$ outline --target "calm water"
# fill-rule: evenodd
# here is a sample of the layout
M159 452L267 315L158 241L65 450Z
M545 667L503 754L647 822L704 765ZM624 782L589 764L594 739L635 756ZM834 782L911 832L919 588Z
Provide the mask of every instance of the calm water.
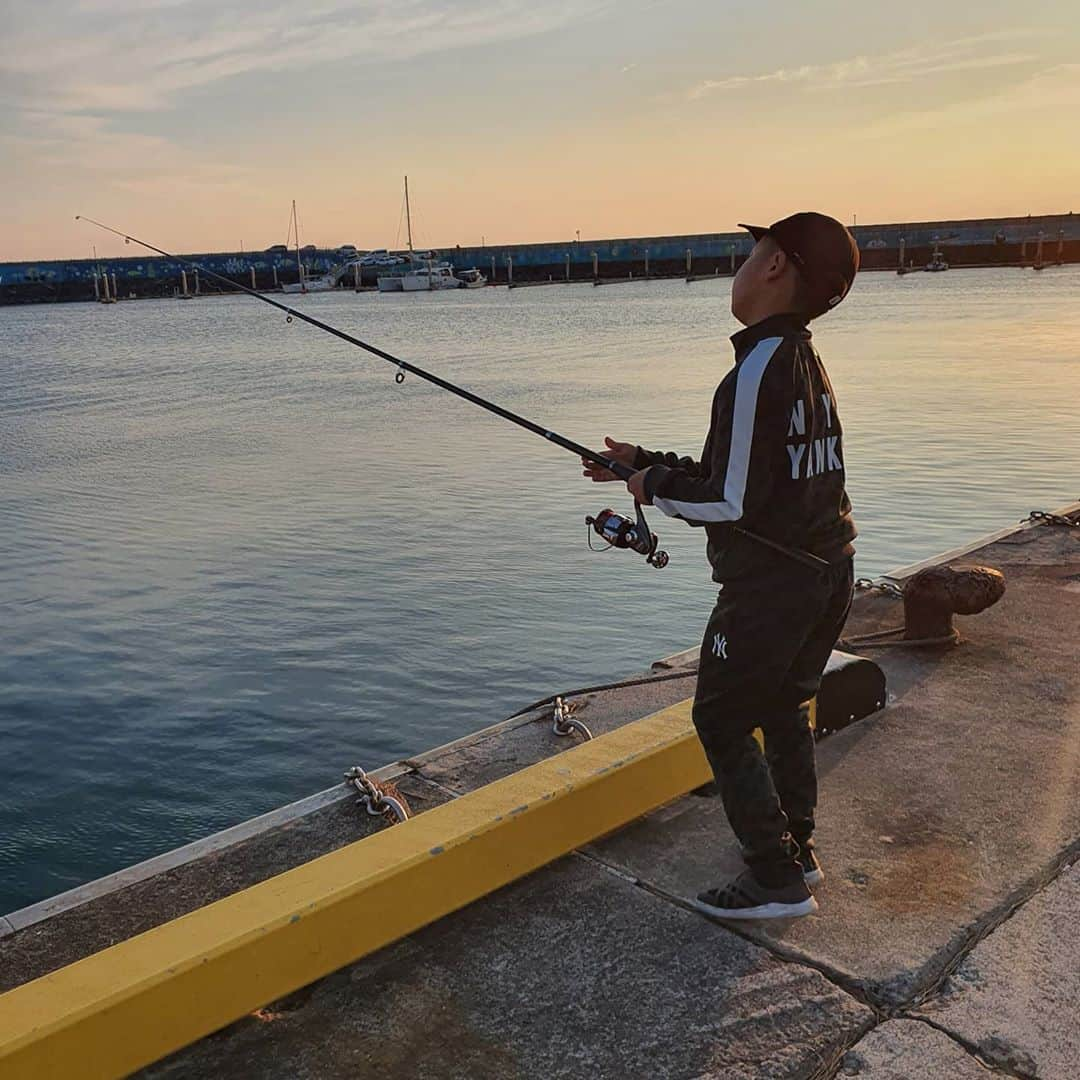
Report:
M700 533L653 515L672 564L660 573L625 553L589 554L582 515L626 500L618 486L588 486L572 457L418 381L396 386L391 367L243 298L0 309L0 913L335 783L351 763L375 766L469 732L554 689L620 677L695 641L713 597ZM860 572L880 573L1079 495L1080 267L1043 272L989 271L907 276L865 275L850 300L817 328L846 422L850 487L860 529ZM712 389L730 363L727 282L479 291L442 296L325 295L299 300L317 314L587 443L609 433L650 445L696 452L705 432Z

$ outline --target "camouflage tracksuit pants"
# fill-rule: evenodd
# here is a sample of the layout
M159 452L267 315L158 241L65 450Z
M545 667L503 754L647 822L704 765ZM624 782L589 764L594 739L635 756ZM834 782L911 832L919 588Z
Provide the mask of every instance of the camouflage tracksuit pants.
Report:
M800 845L812 846L817 787L813 740L806 703L818 690L823 669L842 630L851 603L853 588L853 564L850 557L817 572L782 556L766 555L751 569L723 582L704 635L693 715L695 726L715 775L728 819L742 846L744 858L763 885L781 885L798 879L802 872L795 860ZM765 754L751 732L757 727L764 732Z

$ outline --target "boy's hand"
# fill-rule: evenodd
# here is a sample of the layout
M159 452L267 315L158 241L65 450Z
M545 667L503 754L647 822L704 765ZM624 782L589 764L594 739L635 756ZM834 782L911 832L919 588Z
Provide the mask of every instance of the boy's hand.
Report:
M617 462L627 466L632 466L637 452L637 445L616 441L606 435L604 441L607 449L607 456ZM619 479L612 471L583 457L583 476L590 479L594 482L607 482Z
M626 482L626 486L628 491L637 502L644 506L652 506L652 502L646 497L645 480L648 468L635 472Z

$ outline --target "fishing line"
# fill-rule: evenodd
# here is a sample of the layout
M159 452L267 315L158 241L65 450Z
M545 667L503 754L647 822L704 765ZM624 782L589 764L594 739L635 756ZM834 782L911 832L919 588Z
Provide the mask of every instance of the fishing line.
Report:
M404 381L405 373L410 373L587 460L604 467L623 480L629 479L636 470L598 453L416 365L301 311L293 308L197 263L171 253L84 215L76 215L75 220L82 220L123 239L126 245L132 243L204 274L285 313L287 322L297 319L393 364L397 369L395 379L399 384ZM635 519L631 520L606 509L585 521L612 546L627 548L645 556L648 563L659 568L667 564L667 554L657 550L657 537L648 529L640 504L635 501Z

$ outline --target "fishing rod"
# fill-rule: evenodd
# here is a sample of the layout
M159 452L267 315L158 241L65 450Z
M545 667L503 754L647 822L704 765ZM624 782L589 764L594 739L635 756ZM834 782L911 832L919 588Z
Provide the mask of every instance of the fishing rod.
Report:
M408 372L594 463L601 465L623 480L630 479L635 470L567 438L416 365L403 360L380 348L186 258L175 255L85 215L76 215L75 220L84 221L123 239L126 245L132 243L198 271L285 313L287 322L297 319L395 365L398 369L394 380L400 385ZM640 502L634 500L635 518L631 520L608 508L586 518L586 524L611 547L632 550L644 556L649 565L659 568L666 566L669 560L667 553L657 549L658 537L649 530Z

